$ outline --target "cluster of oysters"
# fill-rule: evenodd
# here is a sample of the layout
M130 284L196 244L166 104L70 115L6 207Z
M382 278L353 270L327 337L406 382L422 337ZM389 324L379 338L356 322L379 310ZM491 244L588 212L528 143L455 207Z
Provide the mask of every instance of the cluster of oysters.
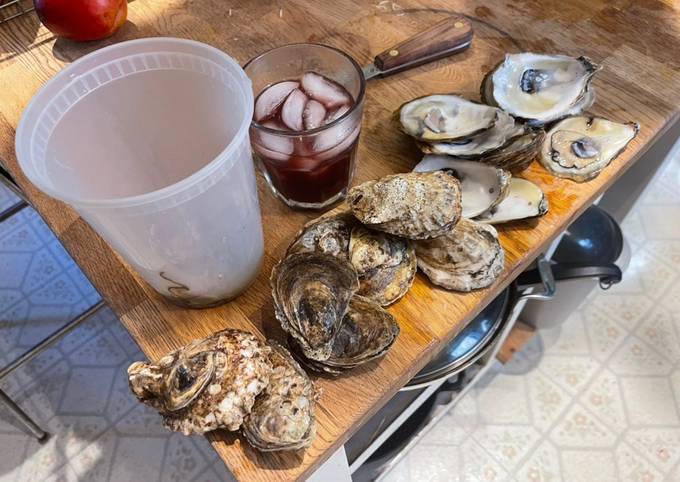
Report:
M590 82L601 67L585 57L522 53L508 55L483 79L481 91L482 104L454 95L431 95L413 100L403 105L399 112L399 119L403 131L414 138L426 156L418 169L425 170L432 168L451 169L469 177L469 173L461 172L463 161L472 161L480 165L517 173L527 168L535 158L553 175L581 182L594 178L619 154L636 135L639 129L636 123L618 123L601 118L580 116L582 112L591 107L596 97ZM510 198L501 209L506 213L493 223L539 215L545 212L536 202L537 188L530 188L527 181L509 186ZM532 204L533 210L518 209L512 200L525 200ZM482 202L478 198L466 200L464 195L464 207L469 202L478 206ZM501 201L493 200L489 210L499 205L504 196L500 194ZM485 178L494 179L490 170Z
M139 400L159 411L167 428L187 435L221 429L235 431L240 429L250 444L262 451L293 450L310 446L315 433L314 406L317 396L311 380L286 349L273 340L266 344L248 332L232 329L225 329L205 338L196 340L162 357L157 363L135 362L127 369L130 388Z

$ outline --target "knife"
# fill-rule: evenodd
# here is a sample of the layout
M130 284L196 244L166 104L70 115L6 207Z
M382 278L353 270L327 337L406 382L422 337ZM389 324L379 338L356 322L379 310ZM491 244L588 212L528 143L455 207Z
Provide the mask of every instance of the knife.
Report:
M457 16L451 16L439 22L432 27L386 50L375 57L373 63L365 65L362 69L366 80L379 76L385 76L433 61L465 50L470 46L473 35L473 29L470 21L463 17Z

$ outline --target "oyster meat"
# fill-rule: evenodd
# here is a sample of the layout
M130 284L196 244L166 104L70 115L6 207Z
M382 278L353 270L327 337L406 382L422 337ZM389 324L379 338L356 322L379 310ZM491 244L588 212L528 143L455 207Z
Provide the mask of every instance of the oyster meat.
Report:
M405 295L413 283L417 269L415 251L412 244L409 240L401 238L385 233L371 230L362 226L357 226L352 229L349 245L349 258L352 265L356 270L359 278L360 287L357 293L366 297L382 306L390 305Z
M541 189L533 183L527 180L519 178L511 178L509 184L508 195L504 200L484 213L475 218L475 220L482 223L495 224L517 220L536 217L544 215L548 210L548 201Z
M315 424L314 407L316 396L314 386L305 372L285 348L274 341L268 341L272 349L270 359L273 367L268 385L257 397L250 413L243 424L243 432L249 443L262 451L289 450L304 448L309 446L315 434Z
M504 61L496 67L483 83L482 92L486 102L499 107L515 117L526 119L530 124L540 126L567 116L577 114L588 108L594 100L594 95L589 86L593 76L601 67L585 57L576 58L563 55L551 55L528 53L507 54Z
M203 433L220 428L235 431L241 426L245 417L251 411L256 398L265 388L269 382L272 371L272 364L269 359L271 349L250 333L228 328L206 338L196 340L160 359L157 363L135 362L127 369L130 388L139 400L161 412L164 425L170 429L186 434Z
M303 364L315 371L335 375L340 374L357 366L382 357L391 347L399 333L399 325L391 314L372 301L356 294L351 300L349 309L343 320L341 328L334 340L331 357L322 361L306 359L302 353L298 344L293 342L293 352Z
M579 182L583 182L594 178L622 152L639 131L639 125L633 122L625 123L619 123L596 117L584 117L580 116L565 119L557 124L548 132L542 146L540 160L541 164L549 171L559 177L566 178Z
M432 155L427 155L414 167L414 172L426 172L440 170L447 172L459 179L461 185L462 207L462 218L472 218L492 209L500 203L507 195L511 176L509 172L480 162L457 159L450 156Z
M334 337L340 328L343 317L347 311L350 300L359 287L357 273L349 262L329 254L312 252L289 254L272 269L271 282L276 316L284 330L290 334L300 345L305 356L317 360L325 360L330 356Z
M374 229L411 239L425 239L440 236L450 231L457 223L461 214L461 196L460 183L452 176L440 171L422 173L414 172L387 176L376 181L369 181L350 189L348 196L348 202L355 217L362 223Z
M500 148L510 141L525 133L525 127L521 124L516 122L512 116L498 109L498 119L492 127L473 136L451 141L440 141L427 143L423 142L418 143L421 150L426 153L439 154L445 154L465 158L479 158L484 154Z
M486 287L493 283L503 269L504 263L504 251L500 244L496 230L491 226L463 218L449 234L437 238L415 242L418 266L428 277L435 284L451 290L466 292Z
M419 140L427 142L462 139L490 129L497 121L500 112L499 109L476 103L455 95L436 94L415 99L403 105L399 111L399 118L402 129L405 133Z

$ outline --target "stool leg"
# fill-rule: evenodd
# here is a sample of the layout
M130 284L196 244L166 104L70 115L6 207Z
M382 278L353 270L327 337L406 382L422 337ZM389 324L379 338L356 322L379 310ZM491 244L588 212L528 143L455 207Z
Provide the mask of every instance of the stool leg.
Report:
M43 441L47 438L48 434L39 427L3 390L0 390L0 403L4 404L9 410L30 433L40 441Z

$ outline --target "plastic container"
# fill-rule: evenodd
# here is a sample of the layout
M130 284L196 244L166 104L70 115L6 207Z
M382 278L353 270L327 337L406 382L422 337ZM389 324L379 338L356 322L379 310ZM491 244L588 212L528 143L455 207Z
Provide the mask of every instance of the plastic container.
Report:
M253 112L252 85L240 66L226 54L203 43L173 38L151 38L120 43L91 53L67 67L41 89L25 110L16 134L17 157L25 175L42 191L71 205L101 236L161 294L181 304L199 307L215 305L239 295L256 277L263 255L263 240L257 191L248 132Z

